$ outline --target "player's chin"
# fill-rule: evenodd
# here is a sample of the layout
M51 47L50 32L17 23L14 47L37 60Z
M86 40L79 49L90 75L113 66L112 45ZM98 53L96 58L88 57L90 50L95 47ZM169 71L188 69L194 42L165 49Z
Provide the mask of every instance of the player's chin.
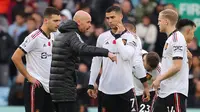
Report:
M161 29L159 29L160 32L165 32Z
M53 29L53 32L55 32L59 29L57 27Z

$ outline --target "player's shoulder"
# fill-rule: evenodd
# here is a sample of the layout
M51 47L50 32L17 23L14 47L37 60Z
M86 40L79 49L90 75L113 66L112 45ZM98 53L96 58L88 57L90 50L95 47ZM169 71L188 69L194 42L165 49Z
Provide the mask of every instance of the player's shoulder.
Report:
M184 41L183 42L185 41L184 35L179 31L177 31L173 33L169 38L170 39L172 43L180 42Z
M31 39L32 40L38 39L38 37L43 33L38 29L36 30L35 30L28 35L27 38Z
M127 30L122 36L122 38L133 41L136 41L138 38L138 36L132 32L131 32Z
M108 30L102 33L98 36L97 41L103 41L107 38L109 38L111 34L110 30Z
M110 30L108 30L104 32L99 35L99 37L105 37L111 34Z

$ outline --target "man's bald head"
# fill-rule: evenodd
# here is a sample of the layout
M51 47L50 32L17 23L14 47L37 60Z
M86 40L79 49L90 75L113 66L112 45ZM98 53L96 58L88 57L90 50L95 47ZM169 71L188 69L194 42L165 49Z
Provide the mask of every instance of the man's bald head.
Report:
M80 10L76 12L73 18L74 21L78 24L78 28L80 31L84 33L85 32L90 28L91 24L91 18L90 14L82 10Z
M77 22L77 21L85 19L89 19L87 18L91 19L91 18L90 14L82 10L80 10L76 12L73 18L73 20Z

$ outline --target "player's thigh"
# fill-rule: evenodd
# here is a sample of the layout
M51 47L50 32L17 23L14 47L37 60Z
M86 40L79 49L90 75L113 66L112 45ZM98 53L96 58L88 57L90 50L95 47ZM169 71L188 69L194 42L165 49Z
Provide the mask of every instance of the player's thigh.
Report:
M153 105L152 106L151 112L168 112L166 107L165 104L165 99L158 97L157 97Z
M54 106L52 100L51 95L45 91L44 103L44 107L43 108L44 112L54 112L55 107Z
M35 106L33 106L36 112L45 112L44 107L45 101L46 103L45 98L45 91L42 86L38 87L32 85L33 91L34 92L30 91L33 92L31 94L33 95L31 95L33 99L33 101L32 101L34 105Z
M105 109L105 108L102 103L103 101L103 93L100 91L98 91L98 98L97 96L98 100L98 112L106 112Z
M31 83L27 81L29 80L25 79L24 84L24 90L23 88L24 94L24 99L25 111L27 112L31 112Z
M103 108L107 111L105 112L116 112L117 104L116 99L116 95L110 95L102 93L103 94L101 108L102 110Z
M119 112L136 112L138 110L137 106L135 102L136 102L136 97L133 90L132 89L127 92L123 94L119 95L119 97L117 101L117 104L119 105L117 105Z
M186 96L182 95L184 94L176 93L174 93L170 95L166 98L166 107L168 111L169 112L186 112L186 103L185 105L186 100Z
M144 102L140 103L139 107L137 108L139 108L139 112L150 112L151 108L151 104L150 101L148 102Z
M138 106L139 112L151 112L151 108L153 99L155 94L152 93L151 96L150 100L147 102L143 102L142 97L143 96L138 96L137 99L138 103L139 101Z

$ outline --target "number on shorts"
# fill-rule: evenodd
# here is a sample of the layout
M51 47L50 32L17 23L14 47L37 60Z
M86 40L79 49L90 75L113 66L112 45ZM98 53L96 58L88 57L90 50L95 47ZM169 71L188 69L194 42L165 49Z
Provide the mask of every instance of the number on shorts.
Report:
M141 109L140 108L139 112L150 112L150 106L148 105L142 104L140 105ZM146 106L147 110L145 108Z
M132 98L130 100L132 103L131 108L132 108L131 112L135 112L136 111L134 107L134 104L135 100L136 99Z
M174 107L175 106L171 106L171 109L168 105L167 108L168 112L175 112Z

